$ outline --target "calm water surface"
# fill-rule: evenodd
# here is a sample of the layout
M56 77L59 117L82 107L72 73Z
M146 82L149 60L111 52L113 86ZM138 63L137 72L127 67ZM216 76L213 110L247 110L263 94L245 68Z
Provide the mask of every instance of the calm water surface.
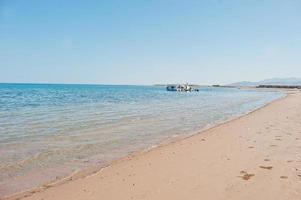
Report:
M0 197L6 195L25 190L68 175L75 171L92 166L101 166L115 159L137 150L149 148L163 140L177 136L188 136L199 130L249 112L283 96L283 93L249 91L234 89L203 87L200 92L188 93L166 92L165 88L146 86L118 86L96 85L56 85L34 84L0 84Z

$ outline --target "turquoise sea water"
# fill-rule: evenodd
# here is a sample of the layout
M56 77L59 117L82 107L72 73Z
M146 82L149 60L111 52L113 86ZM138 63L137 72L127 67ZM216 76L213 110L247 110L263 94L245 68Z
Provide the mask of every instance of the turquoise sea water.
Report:
M187 93L167 92L164 87L141 86L78 85L15 84L0 84L0 197L6 195L25 190L68 175L75 171L94 166L101 166L113 160L138 150L149 148L169 138L180 136L187 136L193 134L202 129L249 112L283 96L280 92L263 92L224 88L214 88L204 87L198 92Z

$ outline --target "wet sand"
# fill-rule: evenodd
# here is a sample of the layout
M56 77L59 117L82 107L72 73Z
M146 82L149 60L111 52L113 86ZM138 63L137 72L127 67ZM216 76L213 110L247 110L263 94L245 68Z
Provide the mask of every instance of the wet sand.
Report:
M258 200L265 199L282 200L287 199L294 200L301 199L301 92L290 92L289 95L245 116L218 126L191 137L156 148L149 151L136 154L115 162L111 165L89 176L54 186L50 185L46 186L40 191L34 191L24 194L28 197L16 196L10 199L42 200L94 200L98 199L110 200L145 199L180 200L187 199L191 200L208 199L212 200L229 199L233 200L240 199L253 199Z

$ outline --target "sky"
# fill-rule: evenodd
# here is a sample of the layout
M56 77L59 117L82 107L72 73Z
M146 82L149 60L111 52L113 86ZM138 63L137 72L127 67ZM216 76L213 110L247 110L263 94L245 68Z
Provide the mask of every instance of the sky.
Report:
M108 1L96 0L42 0L0 0L0 82L37 83L82 83L105 84L140 84L173 83L222 84L245 80L252 81L276 77L301 77L301 0L295 0L202 0L112 0Z

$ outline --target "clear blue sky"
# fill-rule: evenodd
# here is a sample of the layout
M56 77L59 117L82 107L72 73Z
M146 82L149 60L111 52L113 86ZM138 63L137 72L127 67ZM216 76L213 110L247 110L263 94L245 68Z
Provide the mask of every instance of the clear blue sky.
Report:
M243 80L251 81L274 77L301 77L301 0L240 0L234 1L210 0L150 0L90 1L80 0L0 0L0 82L35 82L58 83L96 83L119 84L146 84L172 82L190 82L203 84L222 83L228 83Z

